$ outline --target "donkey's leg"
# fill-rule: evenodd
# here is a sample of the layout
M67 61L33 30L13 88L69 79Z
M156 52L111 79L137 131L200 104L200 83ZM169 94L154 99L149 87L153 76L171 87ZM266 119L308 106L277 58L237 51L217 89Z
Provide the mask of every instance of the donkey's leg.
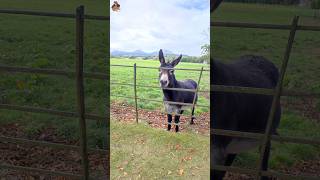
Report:
M175 131L178 132L179 130L179 124L178 126L180 119L180 115L175 115ZM179 114L181 114L180 112Z
M227 158L225 162L225 166L231 166L233 162L237 155L238 154L229 154L228 153Z
M226 173L226 171L215 170L211 170L211 172L213 175L213 179L216 180L223 180L224 177ZM225 166L231 166L233 162L237 155L238 154L228 154L225 160L224 165Z
M211 167L215 165L219 165L230 166L233 162L237 154L228 154L225 149L223 145L217 145L213 139L211 139L210 154L210 163ZM212 168L210 170L210 179L217 180L223 180L224 177L226 173L225 171L217 170L216 170Z
M210 179L215 180L223 180L223 179L225 172L211 169L210 171L211 177L210 175Z
M172 115L171 114L167 114L167 118L168 124L167 130L170 131L171 127L172 119Z
M228 154L225 161L224 165L227 166L231 166L233 162L237 155L238 154ZM223 178L225 176L226 172L227 171L223 171L222 174Z
M194 116L194 113L195 107L193 107L192 110L192 115L190 124L194 124L194 118L195 120Z
M263 171L267 171L268 169L268 165L269 157L270 153L271 143L272 142L268 141L266 147L263 158L262 163L262 169ZM269 180L272 179L266 176L263 176L259 179L262 180Z

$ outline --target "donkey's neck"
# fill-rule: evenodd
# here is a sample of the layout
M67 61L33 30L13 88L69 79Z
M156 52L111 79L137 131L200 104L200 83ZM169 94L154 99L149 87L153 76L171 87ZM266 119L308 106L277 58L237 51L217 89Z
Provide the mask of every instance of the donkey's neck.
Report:
M163 89L163 93L166 99L169 100L174 100L174 97L175 99L177 93L179 93L179 91L171 90L169 90ZM178 81L174 78L172 84L171 82L168 88L180 88Z

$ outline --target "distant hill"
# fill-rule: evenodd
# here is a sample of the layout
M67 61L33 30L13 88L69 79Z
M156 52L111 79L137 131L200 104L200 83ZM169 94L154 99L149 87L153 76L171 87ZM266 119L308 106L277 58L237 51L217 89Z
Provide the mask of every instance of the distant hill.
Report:
M123 56L127 57L130 56L137 57L141 57L154 56L158 56L159 51L150 52L150 53L140 50L130 51L123 51L115 50L111 52L111 55L114 56L120 56L125 57ZM171 55L177 56L181 54L176 54L169 50L163 50L163 51L166 56L168 55L173 56Z

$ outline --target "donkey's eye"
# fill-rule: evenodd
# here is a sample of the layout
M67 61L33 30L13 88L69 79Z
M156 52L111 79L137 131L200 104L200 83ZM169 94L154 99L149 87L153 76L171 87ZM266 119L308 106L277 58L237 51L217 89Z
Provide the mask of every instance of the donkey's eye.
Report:
M170 72L169 70L170 74L173 74L174 70L170 70Z

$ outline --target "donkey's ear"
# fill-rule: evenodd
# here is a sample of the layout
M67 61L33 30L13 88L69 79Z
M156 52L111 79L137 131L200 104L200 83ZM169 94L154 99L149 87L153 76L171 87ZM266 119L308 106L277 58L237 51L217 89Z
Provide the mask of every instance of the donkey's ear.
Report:
M159 60L161 64L165 64L165 60L162 49L160 49L159 54Z
M210 6L210 12L212 12L216 9L217 9L220 4L223 0L210 0L210 4L211 8Z
M179 57L171 62L171 65L174 67L179 63L182 57L182 55L179 56Z

